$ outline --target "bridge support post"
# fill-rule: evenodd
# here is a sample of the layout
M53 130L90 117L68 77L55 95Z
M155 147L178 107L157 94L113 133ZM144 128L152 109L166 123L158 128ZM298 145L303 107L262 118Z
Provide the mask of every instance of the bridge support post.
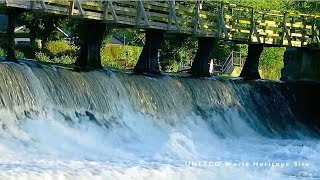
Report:
M263 50L263 45L261 44L249 44L248 49L248 54L243 68L241 72L240 77L242 77L246 79L259 79L261 78L258 70L259 63L259 59Z
M146 41L137 63L135 67L134 68L134 72L137 74L147 73L154 74L160 74L159 61L159 52L164 41L164 32L159 30L153 30L149 29L151 30L146 30Z
M8 23L6 35L7 37L6 36L7 41L5 46L6 52L6 61L17 62L18 62L15 55L15 49L14 32L15 28L16 20L18 14L17 13L13 11L9 11L7 14L8 18Z
M198 40L198 47L190 72L191 75L197 77L205 77L210 76L209 70L210 64L209 66L210 58L210 52L213 48L214 44L216 43L216 39L211 37L199 37Z
M78 58L75 63L75 65L81 68L94 68L94 69L98 68L98 69L102 68L100 52L101 47L102 43L106 30L106 24L102 23L98 21L86 21L79 25L80 29L80 54Z
M281 80L286 81L295 80L303 78L306 78L315 80L319 80L320 78L320 63L319 59L320 55L320 50L304 48L287 48L286 52L285 50L283 61L284 59L284 66L282 70L281 71Z

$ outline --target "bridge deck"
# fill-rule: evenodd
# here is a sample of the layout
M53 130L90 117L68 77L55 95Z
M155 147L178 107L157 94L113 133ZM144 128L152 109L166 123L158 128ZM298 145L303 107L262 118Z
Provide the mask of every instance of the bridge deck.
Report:
M202 3L194 2L156 1L81 1L77 0L69 1L43 0L34 1L16 0L7 0L1 3L1 9L14 8L18 8L30 10L36 10L54 14L71 16L102 21L108 25L118 26L129 26L146 29L150 28L164 30L170 33L181 33L202 36L214 37L225 40L246 43L268 44L274 46L279 46L310 47L310 45L319 48L320 46L319 35L320 33L318 25L320 21L320 16L301 14L296 14L271 10L267 11L258 11L250 7L241 6L234 4L229 4L218 2L210 1Z

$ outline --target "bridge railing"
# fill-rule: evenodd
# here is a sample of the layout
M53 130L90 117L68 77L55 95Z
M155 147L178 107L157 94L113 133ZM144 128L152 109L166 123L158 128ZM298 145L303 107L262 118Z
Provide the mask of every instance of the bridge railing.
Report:
M225 61L222 65L221 68L221 72L219 73L226 74L231 74L233 70L234 67L243 67L244 63L244 59L241 55L241 53L236 51L232 51L228 57L227 57Z
M137 28L150 28L163 30L173 33L182 33L191 34L197 36L208 36L231 41L237 41L241 43L256 43L269 44L275 46L291 46L300 47L314 45L312 46L320 47L319 33L320 19L318 16L303 14L297 14L270 10L258 11L250 7L233 4L224 3L216 1L186 2L170 0L166 1L92 1L86 1L74 0L70 1L44 0L30 1L20 0L5 0L5 7L38 10L54 14L74 16L81 18L100 20L110 25L129 26L133 26Z

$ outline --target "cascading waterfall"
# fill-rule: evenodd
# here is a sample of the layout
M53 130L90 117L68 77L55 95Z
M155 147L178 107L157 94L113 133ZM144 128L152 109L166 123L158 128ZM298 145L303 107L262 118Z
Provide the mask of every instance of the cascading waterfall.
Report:
M60 178L83 179L100 177L104 179L215 179L224 179L241 178L245 179L286 178L320 178L320 143L317 129L299 117L293 104L298 101L295 94L285 83L264 81L246 82L239 80L232 80L208 78L197 79L167 75L158 77L149 77L108 70L77 72L64 68L38 65L29 62L25 64L0 63L0 173L0 177L8 179L16 177L54 179ZM282 167L282 163L288 163L288 166ZM235 163L229 166L228 162Z

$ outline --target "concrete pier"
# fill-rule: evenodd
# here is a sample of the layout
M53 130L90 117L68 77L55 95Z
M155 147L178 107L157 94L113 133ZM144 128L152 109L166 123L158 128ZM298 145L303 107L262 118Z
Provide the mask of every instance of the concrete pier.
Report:
M100 51L103 39L105 35L106 31L106 24L103 23L99 21L86 21L79 25L80 29L79 28L80 34L80 54L76 62L75 61L75 65L81 68L87 67L88 68L102 68Z
M240 77L242 77L246 79L259 79L261 78L258 70L259 63L259 59L263 50L263 45L261 44L249 44L248 49L248 54L243 68L241 72Z
M7 27L6 38L7 42L5 42L6 44L5 49L6 47L6 61L17 62L18 62L15 55L15 51L14 32L17 16L18 14L15 12L11 10L12 11L8 11L7 15L8 19L8 23Z
M134 68L134 72L137 74L149 73L152 74L160 74L159 61L159 52L164 41L164 31L154 30L146 30L145 34L146 38L145 44L135 67Z
M210 76L209 70L210 64L209 66L210 58L210 52L213 48L215 42L216 44L216 39L211 37L199 37L198 40L198 47L190 72L191 75L197 77L203 77Z

